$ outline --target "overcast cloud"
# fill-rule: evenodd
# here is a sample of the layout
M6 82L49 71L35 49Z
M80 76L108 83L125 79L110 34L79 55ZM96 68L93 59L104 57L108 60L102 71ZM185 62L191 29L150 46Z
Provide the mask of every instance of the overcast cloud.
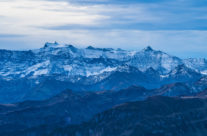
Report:
M174 1L160 0L82 0L0 0L0 48L18 50L39 48L43 46L45 42L49 41L50 42L57 41L61 43L68 43L80 47L85 47L89 45L100 47L107 47L120 48L132 50L139 50L149 45L156 49L165 51L180 57L207 57L207 2L204 0L176 0Z

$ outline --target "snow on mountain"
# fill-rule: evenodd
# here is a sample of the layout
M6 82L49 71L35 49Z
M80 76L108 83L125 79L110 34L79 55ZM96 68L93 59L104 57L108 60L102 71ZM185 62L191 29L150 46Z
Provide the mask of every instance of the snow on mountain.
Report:
M0 102L12 102L26 99L27 98L44 99L53 96L61 91L65 89L69 89L77 91L88 90L92 91L103 90L116 90L126 88L133 85L142 86L149 89L156 88L166 84L178 82L187 82L196 80L201 77L200 73L207 71L206 60L204 59L189 59L183 60L179 58L160 51L155 50L150 47L147 47L140 51L129 51L120 49L104 48L97 48L90 46L86 48L77 48L72 45L63 45L56 43L46 43L44 47L39 49L34 50L22 51L0 50L0 81L1 85L0 92ZM4 91L12 93L9 96Z
M207 60L203 58L191 58L183 60L184 64L188 67L202 73L203 74L205 74L206 76L207 72Z
M163 52L154 50L150 47L148 47L140 51L128 51L119 49L103 48L95 48L91 46L84 49L79 49L71 45L61 45L56 42L54 43L46 43L44 47L40 49L29 51L18 51L0 50L0 75L2 78L13 79L26 77L27 78L38 78L38 76L57 75L61 75L65 78L70 78L70 76L84 76L82 77L96 76L102 74L106 72L112 72L116 70L118 66L126 65L135 67L136 68L143 72L152 67L156 72L157 71L161 74L165 75L170 72L178 66L184 63L186 66L200 72L204 73L207 69L207 65L206 60L190 59L186 60L182 60L174 56L169 55Z
M169 75L175 79L175 78L179 79L184 78L190 79L188 78L193 78L201 76L199 73L194 70L187 67L183 64L182 65L178 65L175 69L170 72Z
M138 52L133 56L129 62L129 66L130 65L137 67L139 70L144 71L148 70L146 69L152 68L160 72L161 73L167 73L171 71L173 69L178 65L182 63L182 60L178 58L167 54L163 52L154 50L150 47L148 47L142 50L143 51Z

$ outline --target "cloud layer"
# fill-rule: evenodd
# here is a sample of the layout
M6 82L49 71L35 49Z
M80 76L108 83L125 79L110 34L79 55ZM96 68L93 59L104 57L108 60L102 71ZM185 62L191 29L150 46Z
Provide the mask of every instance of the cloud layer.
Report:
M0 0L0 48L13 49L30 49L42 47L45 41L58 41L62 43L68 43L77 45L83 47L90 45L98 47L109 47L140 50L146 46L149 45L157 49L166 51L173 54L183 57L207 57L205 53L207 50L207 3L203 0L177 0L173 1L155 0L101 0L19 0Z

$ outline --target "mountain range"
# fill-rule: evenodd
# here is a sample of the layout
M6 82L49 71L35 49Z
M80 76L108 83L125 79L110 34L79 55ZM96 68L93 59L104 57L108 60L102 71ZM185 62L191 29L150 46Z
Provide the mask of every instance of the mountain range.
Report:
M66 90L55 96L49 99L42 101L26 101L18 103L12 104L0 104L0 135L13 135L25 133L29 136L33 134L30 133L37 133L37 136L50 134L58 128L65 128L80 124L85 126L84 122L88 122L96 116L101 113L105 114L105 111L117 109L117 106L120 107L124 106L126 109L134 103L142 103L141 108L140 106L134 107L134 112L132 108L129 115L141 112L146 109L149 110L156 110L163 109L163 111L168 110L173 111L172 107L171 107L174 103L166 99L172 99L165 96L174 96L179 97L185 100L185 97L193 99L199 98L206 99L206 91L195 93L190 95L188 88L184 85L180 83L176 83L159 89L148 90L142 87L133 86L129 88L118 91L106 91L90 92L82 91L78 92L76 91ZM113 113L119 118L119 114L126 114L127 110L123 110L119 113ZM69 132L74 129L69 128L67 134L70 135L75 132ZM148 102L150 97L155 97L156 99L152 101ZM89 127L88 123L86 127L80 128L85 129ZM134 116L129 116L129 119L133 119ZM130 103L128 102L133 102L127 105L124 103ZM169 108L163 107L161 106L169 106ZM86 131L79 130L81 133ZM175 99L175 104L177 103L177 99ZM151 106L149 105L154 103L157 103ZM46 127L43 131L42 127ZM63 131L61 129L58 133ZM178 98L178 104L180 101ZM175 108L181 108L180 106ZM84 136L88 134L82 134ZM160 106L160 101L162 102ZM188 106L187 104L183 106Z
M56 42L54 43L46 43L43 48L32 50L22 51L0 50L0 103L14 103L29 100L45 100L54 96L67 89L75 91L101 91L112 90L116 91L133 86L141 86L147 89L157 89L169 84L173 84L178 82L187 84L191 84L205 77L207 69L207 59L181 59L163 52L155 50L148 46L144 49L140 51L129 51L120 49L104 48L97 48L90 46L86 48L77 48L71 45L62 45ZM204 86L202 83L201 87L189 87L194 91L202 91Z
M51 112L48 117L41 112L39 108L39 118L35 120L37 113L37 108L28 109L22 110L26 113L18 113L18 110L13 113L6 113L11 114L6 118L2 120L11 122L0 127L0 135L13 136L13 135L20 136L121 136L119 135L128 136L135 136L139 135L144 136L167 136L172 135L187 136L203 136L207 133L206 124L207 123L206 116L207 106L206 108L207 100L206 95L201 97L200 98L200 93L193 97L182 97L184 98L174 97L156 96L150 97L143 101L139 101L129 102L114 106L113 108L106 110L95 115L88 120L79 124L70 124L71 120L68 116L62 121L57 118L62 116L60 116L61 111L49 110L46 106L44 111L47 110ZM58 107L59 105L60 107L67 106L63 109L67 109L70 113L69 107L59 101ZM29 115L28 118L32 116L31 120L23 120L24 122L19 120L24 119ZM14 114L19 115L23 115L19 118L14 118ZM98 102L98 103L103 100L98 100L101 97L97 97ZM60 109L54 105L53 109ZM127 97L125 90L123 96ZM122 97L115 97L119 100ZM67 96L72 96L68 94L70 94L68 91ZM90 113L90 110L84 114ZM105 102L106 106L109 104ZM83 111L81 109L80 115ZM82 115L78 117L81 119ZM90 107L94 109L94 106ZM31 124L32 121L35 124ZM36 125L42 123L42 125ZM31 116L32 111L33 113ZM23 126L19 125L22 124Z
M0 50L0 131L0 135L4 136L100 136L135 136L139 135L146 136L170 136L174 135L185 136L199 136L207 133L206 128L207 80L207 63L206 59L198 59L194 58L186 59L181 59L163 52L155 50L148 46L144 49L140 51L129 51L120 49L104 48L97 48L90 46L86 48L77 48L71 45L63 45L56 43L46 43L43 48L33 50L23 51Z
M75 125L61 128L53 130L49 135L54 136L63 136L67 135L74 136L119 136L123 135L124 136L171 136L175 135L180 136L205 136L207 132L206 125L207 122L206 117L207 106L206 108L207 99L193 98L173 98L158 96L146 99L146 101L126 103L115 107L111 109L96 115L89 121L80 125ZM37 134L43 134L37 128L36 130ZM25 134L29 134L30 130L24 133Z

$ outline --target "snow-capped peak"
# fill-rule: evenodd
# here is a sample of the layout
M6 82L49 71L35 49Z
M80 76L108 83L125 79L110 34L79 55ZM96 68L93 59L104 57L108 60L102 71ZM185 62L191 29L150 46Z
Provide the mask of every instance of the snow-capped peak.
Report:
M9 53L13 51L2 51L0 58L2 60L0 68L0 76L7 78L11 78L36 77L44 75L50 76L53 75L60 75L65 78L70 78L74 76L78 76L87 77L90 75L94 75L98 76L99 74L112 72L113 71L119 71L121 66L132 67L140 71L144 72L148 69L150 72L154 71L164 75L175 69L178 65L183 64L183 60L163 52L154 50L149 46L143 50L139 51L130 51L119 49L116 50L111 48L97 48L90 46L86 48L77 48L72 45L67 44L63 45L56 42L52 43L47 42L44 47L38 50L32 51L21 51ZM206 66L203 64L207 61L202 61L201 65ZM207 66L201 70L207 70ZM190 64L194 64L192 60ZM179 71L174 71L175 74ZM186 71L182 70L181 73Z
M44 46L44 48L59 48L66 47L68 45L63 45L58 43L58 42L55 41L54 43L46 42Z
M54 43L46 42L44 46L44 48L53 47L55 47L59 45L56 41Z
M185 82L200 79L201 75L196 71L207 73L207 60L183 60L163 52L154 50L149 46L143 50L139 51L129 51L120 49L102 48L97 48L90 46L87 48L77 48L72 45L65 44L63 45L56 42L52 43L46 43L44 48L30 51L18 51L0 50L0 79L4 83L8 82L9 85L14 84L19 86L12 88L18 92L25 89L25 87L30 87L30 90L36 89L36 85L42 85L44 90L44 84L51 86L54 82L54 90L63 89L63 87L79 90L83 87L89 87L89 90L114 90L128 87L132 85L144 86L151 89L160 87L160 85L173 82ZM10 88L1 88L0 91L10 91ZM56 85L54 81L58 81ZM20 81L19 85L17 84L16 83ZM16 90L17 87L21 90ZM194 68L194 70L190 69Z
M175 74L174 75L179 73L179 74L183 73L181 74L186 74L194 72L196 72L191 69L187 67L183 64L180 64L182 65L178 65L174 70L172 70L171 74Z

